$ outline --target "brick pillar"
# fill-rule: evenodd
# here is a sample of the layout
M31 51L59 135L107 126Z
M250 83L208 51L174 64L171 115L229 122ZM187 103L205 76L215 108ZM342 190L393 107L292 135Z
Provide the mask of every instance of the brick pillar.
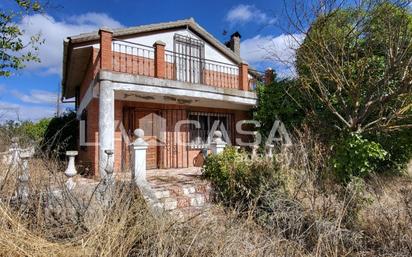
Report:
M242 62L239 67L239 88L240 90L249 91L249 87L248 70L248 64L244 62Z
M165 61L165 43L161 41L156 41L153 46L154 47L155 55L154 53L155 63L155 77L160 78L165 78L165 70L166 66Z
M112 42L113 32L111 29L107 28L102 28L99 30L100 40L100 69L105 70L112 70L112 59L113 61L112 52Z
M265 78L264 76L265 84L267 85L271 84L274 80L274 70L273 72L272 68L267 68L265 71Z

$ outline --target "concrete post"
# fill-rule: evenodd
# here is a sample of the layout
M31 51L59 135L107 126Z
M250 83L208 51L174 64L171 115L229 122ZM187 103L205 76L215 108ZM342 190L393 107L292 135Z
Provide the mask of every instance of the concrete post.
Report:
M146 152L149 144L144 141L144 131L141 129L136 129L134 132L136 139L132 144L133 154L132 169L132 178L137 184L137 181L141 180L145 181L146 179Z
M18 143L19 139L17 137L13 137L11 140L12 143L11 144L9 149L10 155L10 164L12 169L15 170L17 169L20 162L20 152L21 150Z
M214 134L212 142L210 143L210 147L212 154L218 154L222 152L223 152L224 148L226 147L227 143L223 141L222 136L222 132L218 131L215 131Z
M160 78L165 78L166 73L165 52L165 43L161 41L156 41L153 46L154 47L155 55L154 53L155 73L155 77Z
M269 161L270 160L273 158L273 151L274 145L272 144L267 144L266 147L266 157Z
M67 169L65 170L65 174L68 179L65 184L68 190L73 190L76 185L76 184L73 180L73 178L77 175L77 171L75 165L75 156L79 155L77 151L67 151L66 154L67 157L68 155L69 160Z
M108 165L105 150L114 150L114 138L115 134L114 127L114 107L114 91L111 87L111 81L102 80L100 83L99 106L99 171L101 178L106 178L106 169L113 169L113 163Z
M27 203L29 195L29 189L28 184L30 175L28 161L32 154L28 152L24 152L20 154L21 162L21 175L18 177L19 183L17 191L17 196L19 200L23 203Z

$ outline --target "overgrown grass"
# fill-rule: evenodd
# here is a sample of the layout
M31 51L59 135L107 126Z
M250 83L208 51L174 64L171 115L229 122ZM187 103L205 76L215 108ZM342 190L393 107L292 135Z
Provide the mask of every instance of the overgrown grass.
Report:
M102 205L94 200L98 183L80 186L72 193L63 190L64 177L62 173L65 167L64 163L43 158L37 158L30 161L31 171L30 190L31 196L26 204L21 205L12 198L16 189L18 172L5 165L0 165L0 256L295 256L412 256L412 178L375 176L368 180L353 180L345 186L335 183L328 173L327 148L318 143L315 137L307 131L296 136L293 146L278 152L276 167L261 159L232 174L242 178L227 186L236 197L231 198L230 204L216 205L195 216L177 218L168 214L156 215L149 209L136 188L128 184L118 184L114 190L111 205ZM60 189L63 196L50 198L50 193ZM234 160L226 169L231 172L236 165ZM248 187L256 187L260 190L248 191ZM273 179L274 184L267 184L268 178ZM242 185L249 185L241 192ZM78 179L78 185L82 185L82 181Z
M339 183L330 165L328 149L320 144L316 137L308 131L301 132L297 131L293 146L279 150L274 163L260 159L251 160L243 153L230 148L218 156L212 156L207 160L204 175L211 180L217 192L217 199L230 208L236 209L240 217L250 218L271 234L300 246L304 254L318 256L410 256L412 252L412 179L408 177L373 175L367 180L357 177L351 177L347 184Z

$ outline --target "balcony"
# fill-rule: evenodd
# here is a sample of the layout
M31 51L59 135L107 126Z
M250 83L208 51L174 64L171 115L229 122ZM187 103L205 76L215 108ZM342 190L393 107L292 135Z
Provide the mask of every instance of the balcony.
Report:
M258 76L249 77L248 72L248 68L247 64L236 65L205 59L165 50L165 44L155 43L154 46L149 46L121 40L117 39L113 39L111 49L111 55L112 71L137 75L161 78L165 79L185 82L193 84L201 84L215 87L236 89L249 91L254 89L256 84L256 80L260 80Z

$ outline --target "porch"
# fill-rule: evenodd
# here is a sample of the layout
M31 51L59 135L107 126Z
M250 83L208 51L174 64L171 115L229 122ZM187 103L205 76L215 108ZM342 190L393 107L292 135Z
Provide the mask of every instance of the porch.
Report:
M147 183L155 197L162 210L173 212L178 215L192 215L205 210L211 203L212 192L210 184L208 181L202 179L200 167L190 167L192 168L170 169L153 169L147 171ZM117 181L127 182L132 180L130 171L127 173L117 173L115 177Z

